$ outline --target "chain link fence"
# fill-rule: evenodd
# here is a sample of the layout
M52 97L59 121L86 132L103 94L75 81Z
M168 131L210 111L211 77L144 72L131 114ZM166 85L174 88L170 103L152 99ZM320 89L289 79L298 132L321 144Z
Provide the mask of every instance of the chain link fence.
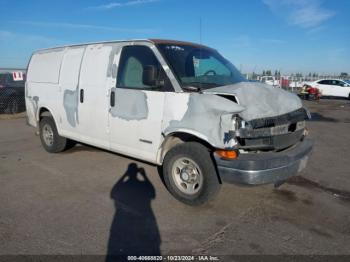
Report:
M25 111L25 99L24 94L20 94L13 92L10 91L12 90L4 90L0 89L0 114L15 114L20 113Z
M0 72L0 114L15 114L20 113L25 111L25 98L24 93L25 85L25 79L26 75L24 71L12 71L8 70L7 72Z

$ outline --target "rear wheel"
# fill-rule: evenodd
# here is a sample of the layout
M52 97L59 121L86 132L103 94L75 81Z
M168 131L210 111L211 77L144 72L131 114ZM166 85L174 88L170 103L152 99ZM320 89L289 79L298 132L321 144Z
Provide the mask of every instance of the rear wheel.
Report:
M51 117L43 117L40 122L39 124L40 132L40 136L41 142L44 148L47 152L54 153L62 152L72 145L71 141L63 137L59 136L56 125L53 118Z
M168 152L164 159L163 168L164 181L168 189L173 196L182 202L189 205L200 205L205 203L214 198L214 196L218 193L220 186L215 167L208 148L197 142L188 142L177 146L176 146Z

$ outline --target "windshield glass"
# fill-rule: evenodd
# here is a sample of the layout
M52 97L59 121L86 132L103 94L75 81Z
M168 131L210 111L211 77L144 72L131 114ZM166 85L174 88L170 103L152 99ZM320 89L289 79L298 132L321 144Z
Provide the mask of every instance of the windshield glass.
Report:
M191 45L181 44L170 44L158 44L157 46L160 51L166 60L183 87L190 86L198 87L202 89L206 89L221 86L233 84L240 82L247 81L237 69L227 60L214 50L208 48Z

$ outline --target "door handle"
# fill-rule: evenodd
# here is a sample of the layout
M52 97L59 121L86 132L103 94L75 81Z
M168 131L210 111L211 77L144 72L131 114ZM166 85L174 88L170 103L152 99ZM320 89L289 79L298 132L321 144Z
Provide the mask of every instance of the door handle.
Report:
M80 103L83 103L84 101L84 90L82 89L80 89Z
M111 91L110 100L110 106L113 107L115 106L115 92L113 91Z

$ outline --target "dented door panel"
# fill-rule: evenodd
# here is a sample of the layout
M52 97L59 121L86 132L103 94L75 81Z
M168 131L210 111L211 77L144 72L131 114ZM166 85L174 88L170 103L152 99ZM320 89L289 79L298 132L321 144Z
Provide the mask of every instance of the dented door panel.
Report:
M156 162L156 157L158 149L162 141L161 132L161 121L163 116L164 100L165 93L161 92L115 88L115 106L110 109L109 119L110 139L110 146L112 150L125 153L131 156L143 159L152 162Z

